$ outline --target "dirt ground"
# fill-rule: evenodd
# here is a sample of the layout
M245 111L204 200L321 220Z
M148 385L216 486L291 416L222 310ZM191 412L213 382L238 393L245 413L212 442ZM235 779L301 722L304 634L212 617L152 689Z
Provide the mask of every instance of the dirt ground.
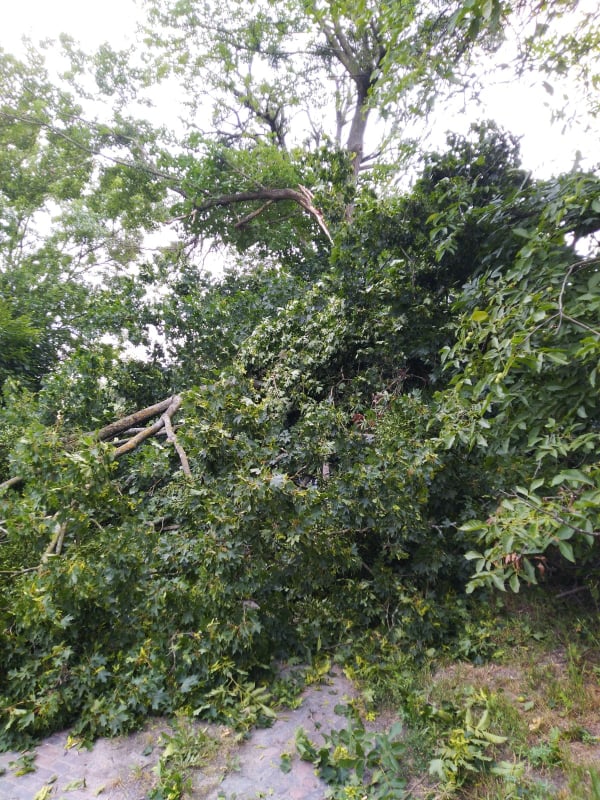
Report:
M201 770L192 770L193 791L191 797L195 800L253 800L264 797L274 800L323 800L327 786L315 775L313 764L300 761L295 748L296 730L303 728L311 740L321 743L323 734L346 726L346 718L335 713L334 706L346 703L357 695L355 688L343 675L333 673L325 683L308 687L303 694L301 707L280 713L271 727L254 731L248 739L239 743L228 729L211 725L208 732L221 742L213 759ZM156 780L155 768L162 749L161 734L170 730L167 722L159 721L148 725L144 730L133 735L109 740L98 740L91 750L69 747L69 731L54 734L28 754L0 753L0 800L143 800ZM282 754L291 768L287 773L281 770ZM30 763L34 771L19 775ZM199 722L198 727L207 728Z

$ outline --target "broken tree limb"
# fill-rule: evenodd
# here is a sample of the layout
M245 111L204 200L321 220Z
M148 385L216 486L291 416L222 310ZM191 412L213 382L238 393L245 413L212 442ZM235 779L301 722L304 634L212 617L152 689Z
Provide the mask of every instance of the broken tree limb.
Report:
M13 488L18 486L24 482L23 477L19 476L14 476L1 483L0 484L0 491L3 489Z
M168 414L168 409L161 418L164 419L164 425L168 441L172 443L176 451L179 456L183 472L187 477L192 477L192 474L186 452L179 442L173 428L171 418L172 414Z
M60 555L62 551L63 544L66 531L66 523L61 524L58 536L55 547L55 554Z
M129 429L124 432L122 437L113 439L110 443L116 448L122 445L127 443L133 436L141 432L147 430L143 427ZM165 437L168 435L164 429L160 429L154 434L158 437L161 436Z
M111 442L116 446L113 452L115 458L133 450L144 441L154 435L161 433L172 443L180 459L184 473L188 476L192 474L186 453L178 441L172 423L172 418L182 404L182 399L180 395L173 395L165 400L124 417L88 435L99 441L108 442L120 433L135 432L133 436ZM0 484L0 490L16 487L24 483L24 478L20 476L13 476ZM148 427L135 427L138 423L150 420L160 414L160 418Z
M66 521L56 525L55 532L50 543L42 556L41 563L46 563L51 556L61 554L66 530Z
M160 429L164 427L164 420L162 415L154 424L144 429L130 439L125 443L115 449L114 456L118 457L134 449L142 442L146 439L157 433Z
M290 201L295 202L314 219L330 243L333 244L333 240L325 223L322 212L314 205L312 192L300 184L297 189L287 188L262 188L257 190L221 195L196 204L195 211L206 211L221 206L228 206L246 202L259 201L264 201L263 206L256 212L251 212L243 219L241 224L244 224L259 215L269 205L273 202Z
M158 403L140 410L118 420L102 428L93 434L99 441L107 441L122 432L127 430L160 414L168 409L173 400L172 396Z
M181 395L175 395L169 398L169 403L157 421L152 425L143 429L125 443L115 449L114 454L117 457L134 449L142 442L159 431L164 427L167 434L167 439L172 442L181 460L183 455L182 466L187 475L191 476L191 472L187 458L184 451L180 447L176 439L171 422L171 418L181 406L182 400Z

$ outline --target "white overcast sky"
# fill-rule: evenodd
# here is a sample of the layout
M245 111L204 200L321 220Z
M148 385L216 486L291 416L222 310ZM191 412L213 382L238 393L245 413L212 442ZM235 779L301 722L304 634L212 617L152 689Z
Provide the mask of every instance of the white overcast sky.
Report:
M21 36L28 35L35 41L45 38L56 38L61 31L70 34L88 51L107 41L117 48L133 42L140 11L134 0L105 0L101 2L85 0L4 0L0 25L0 47L15 53L19 51ZM521 86L513 82L503 86L495 86L486 93L487 107L472 110L472 119L491 118L513 133L522 137L521 145L524 167L542 175L567 170L573 165L578 149L587 157L584 166L592 166L597 159L598 129L586 133L581 126L562 134L560 125L550 123L550 111L546 104L550 98L541 87L541 79L533 85L530 79ZM446 115L439 120L440 132L448 130L465 131L469 120L464 113L455 117ZM443 136L439 136L439 143L443 143ZM597 0L583 0L593 3Z
M89 0L3 0L2 18L0 24L0 45L7 50L14 50L23 35L29 35L34 41L45 38L55 38L62 32L70 34L86 48L93 48L107 40L115 46L124 45L134 34L139 11L132 0L104 0L100 2Z

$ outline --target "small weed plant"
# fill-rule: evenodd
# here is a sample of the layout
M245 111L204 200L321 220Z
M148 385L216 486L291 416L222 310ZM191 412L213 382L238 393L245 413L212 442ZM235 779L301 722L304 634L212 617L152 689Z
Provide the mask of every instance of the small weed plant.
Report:
M506 743L506 737L495 734L490 730L491 724L489 697L482 691L475 693L469 690L463 707L438 709L432 706L432 716L446 723L446 729L435 757L430 763L429 770L431 774L440 779L445 790L453 790L462 785L477 773L489 771L493 774L503 777L515 778L523 772L522 766L508 762L495 762L494 757L494 747Z
M337 800L350 800L367 798L371 800L405 800L408 796L401 759L405 753L406 746L401 739L402 727L398 722L386 733L375 733L367 731L357 712L346 707L336 707L337 713L345 713L349 718L349 726L324 736L324 745L318 748L301 728L297 733L296 746L301 758L314 764L320 776L330 787L328 797Z
M215 754L218 748L218 741L208 734L206 729L199 728L182 715L177 720L172 733L163 733L160 739L165 746L155 769L158 779L156 786L148 793L148 800L179 800L191 791L190 771L207 763Z

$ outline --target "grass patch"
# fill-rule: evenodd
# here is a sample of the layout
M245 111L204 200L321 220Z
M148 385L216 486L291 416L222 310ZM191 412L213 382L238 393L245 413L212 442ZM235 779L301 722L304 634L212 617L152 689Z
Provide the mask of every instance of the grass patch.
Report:
M600 800L600 615L579 605L579 596L560 601L537 589L507 599L493 621L486 613L481 637L471 624L453 650L417 668L402 651L396 653L380 640L370 651L354 655L348 673L365 685L368 698L399 713L407 728L404 764L412 797L434 800L451 797L461 800L510 800L523 797L532 800Z

